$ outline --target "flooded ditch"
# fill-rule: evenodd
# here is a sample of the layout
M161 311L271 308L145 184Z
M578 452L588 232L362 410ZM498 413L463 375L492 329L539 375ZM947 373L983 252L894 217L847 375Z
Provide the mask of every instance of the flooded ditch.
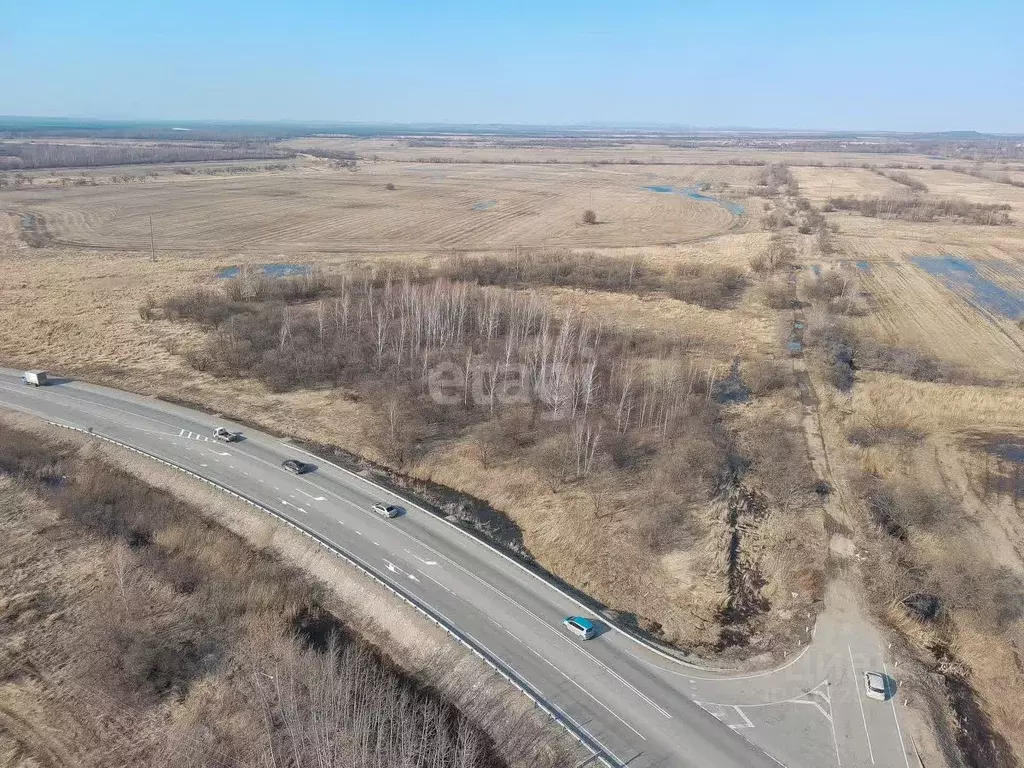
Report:
M721 206L737 217L745 214L745 208L738 203L704 194L708 187L706 183L700 182L690 187L677 187L666 185L649 185L642 188L647 191L664 194L678 194L693 200L710 203Z
M313 268L309 265L280 263L273 263L260 265L235 265L219 269L214 276L219 279L233 279L239 277L244 269L248 270L250 276L261 276L279 278L286 277L307 276L311 274Z

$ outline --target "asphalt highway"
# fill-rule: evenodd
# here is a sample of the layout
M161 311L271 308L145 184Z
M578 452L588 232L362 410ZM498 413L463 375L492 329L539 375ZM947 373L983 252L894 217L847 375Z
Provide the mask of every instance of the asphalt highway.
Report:
M555 587L445 521L391 494L364 478L303 452L288 442L206 414L153 399L78 382L60 380L39 389L22 384L19 371L0 369L0 406L121 442L195 473L313 531L457 629L465 638L516 674L612 765L729 768L852 766L910 766L911 751L905 743L895 701L864 700L859 679L868 667L880 670L885 661L878 638L840 616L818 626L813 643L779 669L753 675L722 675L690 667L665 657L600 620ZM560 623L568 615L586 615L599 623L600 635L584 642L568 634ZM214 426L240 430L246 439L224 445L211 437ZM289 457L315 464L315 471L295 477L280 466ZM369 510L378 501L400 505L405 513L391 520Z

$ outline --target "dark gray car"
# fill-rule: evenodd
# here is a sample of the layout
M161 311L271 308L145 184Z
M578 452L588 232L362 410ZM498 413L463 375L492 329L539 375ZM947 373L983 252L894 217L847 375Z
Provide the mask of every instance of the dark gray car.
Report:
M296 459L287 459L282 463L282 467L293 474L300 475L312 470L312 466Z

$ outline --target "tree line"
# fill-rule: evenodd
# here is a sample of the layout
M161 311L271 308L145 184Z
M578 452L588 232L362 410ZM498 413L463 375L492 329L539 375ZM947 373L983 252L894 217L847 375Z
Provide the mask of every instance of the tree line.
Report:
M57 167L86 167L158 163L191 162L292 157L296 153L275 146L267 142L240 143L236 144L168 142L153 144L129 143L85 144L37 143L0 142L0 170L21 170Z

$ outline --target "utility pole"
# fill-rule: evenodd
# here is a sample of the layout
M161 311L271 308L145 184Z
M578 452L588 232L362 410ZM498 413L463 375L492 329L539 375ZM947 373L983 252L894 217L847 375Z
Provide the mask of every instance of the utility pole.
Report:
M153 226L152 215L150 215L149 220L151 240L151 261L156 263L155 247L155 243L153 230Z

